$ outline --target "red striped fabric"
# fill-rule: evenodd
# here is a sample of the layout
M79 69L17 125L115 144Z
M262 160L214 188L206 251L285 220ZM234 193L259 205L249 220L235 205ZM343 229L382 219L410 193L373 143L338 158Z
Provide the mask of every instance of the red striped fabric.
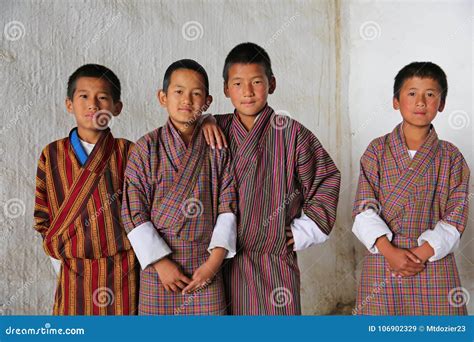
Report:
M109 131L104 131L105 136L100 138L83 169L76 157L69 139L65 138L49 144L42 152L37 168L35 203L35 229L42 234L46 253L61 260L62 264L55 296L53 313L57 315L123 315L136 314L138 297L138 275L137 262L121 221L120 208L122 193L124 166L128 157L131 142L123 139L115 139ZM110 158L91 194L75 198L82 188L91 183L97 166L104 162L104 156L112 153ZM63 212L62 221L57 219L61 206L71 197L70 205ZM76 192L71 193L75 182L80 182ZM59 223L53 232L52 225L55 220ZM88 172L84 172L84 168L88 168ZM78 179L82 174L84 178Z

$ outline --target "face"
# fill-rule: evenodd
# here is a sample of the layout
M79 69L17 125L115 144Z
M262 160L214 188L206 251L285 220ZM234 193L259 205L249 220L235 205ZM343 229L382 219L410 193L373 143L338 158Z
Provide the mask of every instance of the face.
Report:
M400 110L404 122L410 125L418 127L424 127L429 126L436 116L437 112L441 112L444 108L444 103L441 99L441 90L437 81L430 78L424 78L414 77L404 81L399 96L399 101L395 97L393 100L393 106L395 110Z
M276 82L274 76L269 80L262 65L254 63L252 64L242 64L238 63L231 66L228 73L228 80L224 85L224 92L226 97L230 98L233 105L240 115L251 116L257 115L266 105L268 95L273 93L276 86Z
M112 113L113 117L119 115L122 109L122 105L121 101L115 102L113 100L109 82L101 78L89 77L80 77L76 82L76 87L72 99L66 98L66 106L69 113L72 113L75 117L79 131L99 131L106 128L104 118L108 122L112 119L109 114L98 114L98 117L94 117L98 111L106 111Z
M206 110L212 101L212 97L206 94L204 78L201 74L193 70L187 69L178 69L173 72L171 76L167 92L165 93L162 89L158 93L158 98L162 107L167 109L170 119L173 123L179 127L184 125L193 126L197 118Z

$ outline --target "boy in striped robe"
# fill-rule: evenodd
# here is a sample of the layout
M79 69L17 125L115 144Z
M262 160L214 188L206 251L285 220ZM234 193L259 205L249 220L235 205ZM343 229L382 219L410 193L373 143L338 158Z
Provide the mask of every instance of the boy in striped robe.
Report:
M142 269L140 279L139 314L148 315L226 315L226 308L223 279L220 267L225 258L230 258L235 254L236 234L236 193L230 169L229 152L210 149L206 144L200 128L200 114L210 105L212 98L209 94L209 84L207 74L202 66L192 60L180 60L170 65L164 76L163 89L158 92L159 101L169 114L169 119L165 125L149 133L138 140L132 152L126 169L123 207L122 211L125 227Z
M393 108L400 111L403 121L390 133L372 141L361 158L361 169L353 212L355 218L353 232L369 251L364 259L355 308L353 313L367 315L466 315L467 290L461 287L458 271L453 253L466 226L468 215L469 169L461 153L453 144L439 139L432 123L438 113L444 109L448 87L445 72L438 66L429 62L414 62L400 70L395 79L393 101Z
M298 122L285 116L277 115L267 103L267 97L274 92L276 85L269 56L264 49L254 43L243 43L235 47L227 56L224 68L224 92L235 107L234 113L213 116L229 141L233 159L233 172L238 189L239 215L237 254L225 268L226 292L230 313L236 315L301 315L300 288L300 275L295 252L327 240L335 221L341 175L335 165L314 134ZM205 137L213 147L215 125L206 121Z
M60 266L53 310L54 315L125 315L136 314L138 294L138 272L135 256L122 224L120 213L124 173L131 142L114 138L107 123L121 112L120 83L116 75L105 66L90 64L79 68L69 78L66 103L67 111L74 115L77 125L66 138L55 141L44 148L39 160L36 179L34 227L42 236L44 251Z

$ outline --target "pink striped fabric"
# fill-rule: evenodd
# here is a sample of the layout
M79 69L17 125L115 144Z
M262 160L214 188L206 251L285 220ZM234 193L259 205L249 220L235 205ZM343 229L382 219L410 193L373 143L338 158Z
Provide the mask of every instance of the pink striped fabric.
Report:
M299 217L301 210L317 224L324 233L329 234L335 221L340 182L340 174L332 160L314 135L297 121L276 115L268 105L260 115L251 131L248 133L235 114L217 115L216 120L229 139L234 162L234 176L238 187L239 199L238 253L226 268L224 273L230 314L239 315L297 315L301 313L300 292L300 275L295 253L286 244L287 240L285 232L294 218Z

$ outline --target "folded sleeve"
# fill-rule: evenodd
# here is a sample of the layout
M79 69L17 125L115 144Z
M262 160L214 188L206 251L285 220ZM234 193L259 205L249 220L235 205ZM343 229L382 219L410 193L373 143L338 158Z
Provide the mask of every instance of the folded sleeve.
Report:
M322 243L329 239L329 235L325 234L318 226L315 222L308 217L303 210L301 217L295 218L292 222L290 226L294 241L294 251L299 251L305 249L314 245Z
M236 252L237 226L237 218L235 214L231 213L224 213L219 215L218 215L217 219L208 249L209 253L215 248L218 247L224 248L228 251L225 258L231 258L235 256Z
M171 253L171 250L153 225L150 215L151 211L152 193L153 193L150 178L150 165L149 156L151 152L149 146L146 141L142 138L134 146L130 154L125 173L124 186L122 205L122 220L129 240L142 268L143 269Z
M355 235L364 245L372 254L380 253L375 245L377 239L385 235L391 242L393 238L393 233L387 225L374 209L367 209L367 210L356 215L353 226L352 231Z
M434 229L427 230L420 235L418 239L418 244L420 247L423 243L428 242L434 251L434 255L427 259L431 262L439 260L443 258L454 251L459 245L461 235L459 231L453 226L443 221L439 221L435 226Z

